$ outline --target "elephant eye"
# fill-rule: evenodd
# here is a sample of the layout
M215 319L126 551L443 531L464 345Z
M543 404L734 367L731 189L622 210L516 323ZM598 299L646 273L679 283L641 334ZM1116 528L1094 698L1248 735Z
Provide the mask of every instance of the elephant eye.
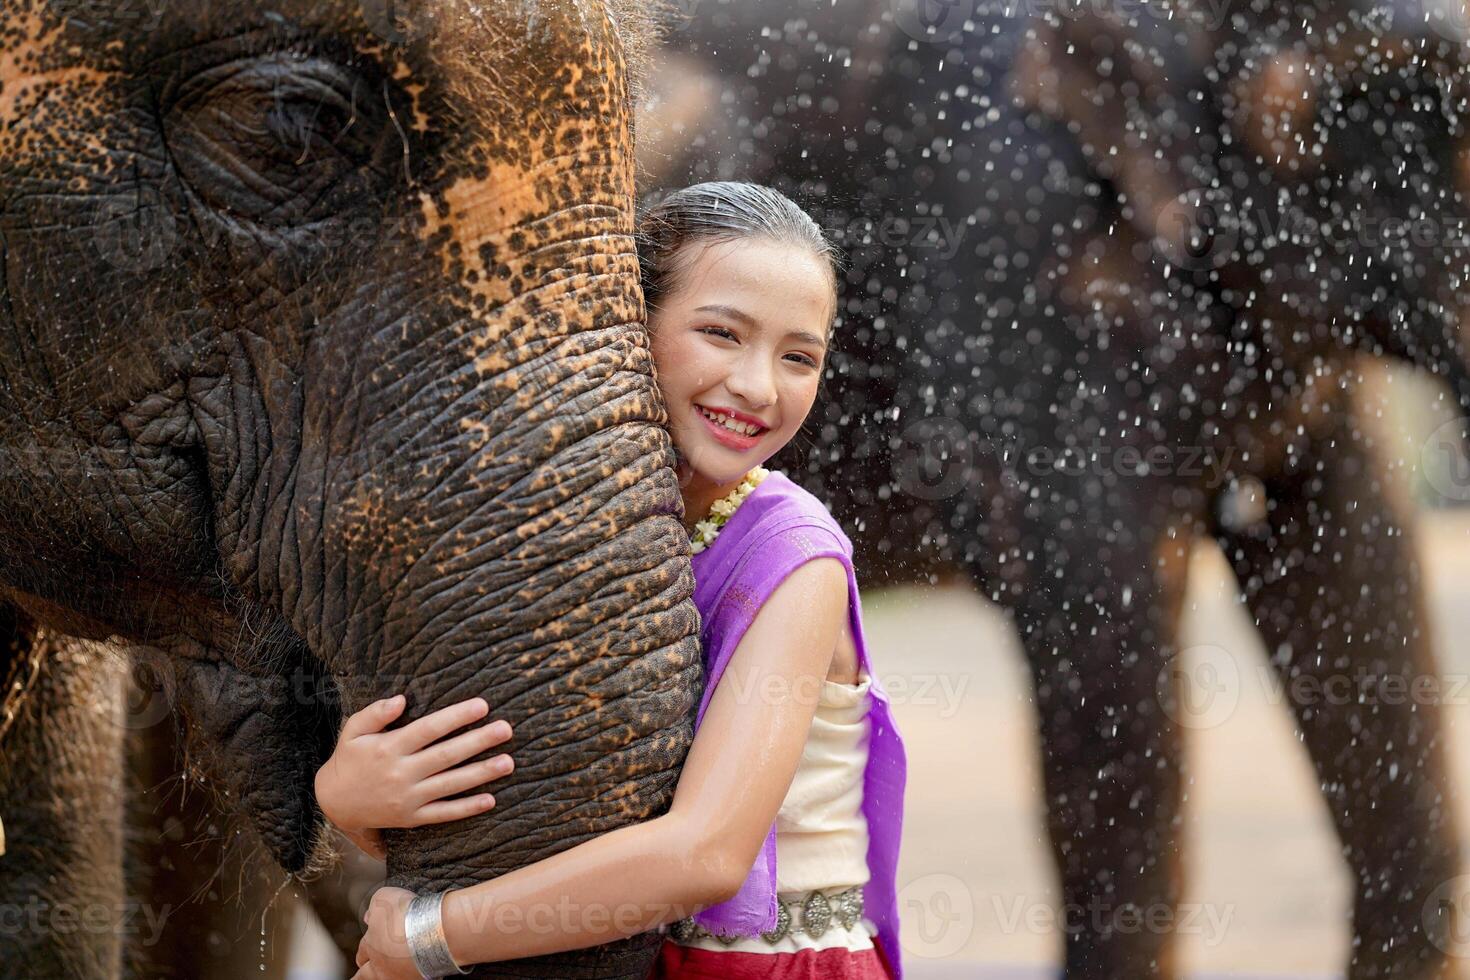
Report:
M364 79L325 59L284 52L242 62L233 62L202 73L181 87L177 98L166 110L163 129L171 158L188 187L209 206L267 227L294 227L325 220L371 198L372 187L386 175L390 149L386 135L392 131L383 93L372 91Z

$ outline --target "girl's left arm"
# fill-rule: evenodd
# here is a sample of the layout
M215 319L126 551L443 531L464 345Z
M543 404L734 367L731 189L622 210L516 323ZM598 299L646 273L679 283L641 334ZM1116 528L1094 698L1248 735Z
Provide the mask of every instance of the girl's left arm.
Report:
M670 810L658 818L618 829L490 881L447 893L443 905L443 926L451 955L461 964L517 959L608 943L684 917L735 895L754 865L796 771L848 605L846 568L836 559L821 558L803 563L770 595L743 636L713 696L680 775ZM392 888L379 890L366 917L370 926L359 950L357 980L394 980L418 977L408 957L402 919L410 892Z

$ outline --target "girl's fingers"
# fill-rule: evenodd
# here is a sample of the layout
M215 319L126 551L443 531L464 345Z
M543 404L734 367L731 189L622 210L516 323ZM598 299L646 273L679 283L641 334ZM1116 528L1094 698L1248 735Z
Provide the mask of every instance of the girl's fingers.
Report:
M417 810L414 816L425 824L434 824L463 819L483 813L493 808L495 802L494 797L488 794L480 794L460 799L435 802L427 804Z
M424 749L407 760L420 780L443 771L508 740L512 733L510 725L502 719Z
M380 732L395 718L401 714L406 704L406 700L402 694L390 698L376 701L350 716L344 724L341 734L342 739Z
M508 774L514 768L510 755L502 754L491 758L446 771L423 781L419 787L427 801L439 800L475 789Z
M411 754L435 742L452 732L485 716L490 709L485 699L476 697L466 700L435 711L409 724L395 734L395 740L404 754Z

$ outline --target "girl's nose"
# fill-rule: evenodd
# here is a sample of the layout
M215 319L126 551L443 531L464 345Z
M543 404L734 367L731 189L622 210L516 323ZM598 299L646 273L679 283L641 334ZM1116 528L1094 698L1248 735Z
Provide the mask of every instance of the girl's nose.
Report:
M726 387L735 395L743 399L750 407L758 409L773 404L776 399L776 388L773 374L764 358L749 357L743 359L735 371L727 378Z

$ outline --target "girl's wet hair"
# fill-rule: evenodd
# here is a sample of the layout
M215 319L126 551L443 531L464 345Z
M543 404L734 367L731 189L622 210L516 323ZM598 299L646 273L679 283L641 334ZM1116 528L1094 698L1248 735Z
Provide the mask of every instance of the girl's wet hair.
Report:
M834 307L842 253L803 209L777 190L765 186L746 182L719 181L696 184L667 194L645 209L639 221L637 242L645 304L652 310L671 290L683 261L679 255L684 246L745 238L760 238L808 249L822 260L829 273Z

